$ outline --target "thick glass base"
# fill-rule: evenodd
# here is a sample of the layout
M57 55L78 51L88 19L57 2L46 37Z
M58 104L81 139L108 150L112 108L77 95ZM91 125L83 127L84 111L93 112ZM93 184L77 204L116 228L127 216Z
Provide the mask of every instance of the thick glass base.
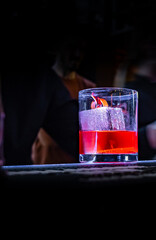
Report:
M138 161L138 154L79 154L79 162L85 163L102 162L125 162Z

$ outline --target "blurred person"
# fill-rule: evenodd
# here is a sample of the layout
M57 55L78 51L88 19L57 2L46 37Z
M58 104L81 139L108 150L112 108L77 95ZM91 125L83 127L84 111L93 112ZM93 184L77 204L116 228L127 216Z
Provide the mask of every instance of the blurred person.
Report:
M125 87L134 89L138 91L139 96L138 101L139 99L138 116L138 133L139 155L139 160L146 160L155 159L156 151L156 103L155 105L156 99L156 61L155 59L151 59L147 60L148 59L140 61L140 62L137 66L137 70L134 75L133 81L126 82L124 86Z
M71 35L66 38L61 45L57 55L56 60L52 68L56 73L62 80L64 84L69 91L72 98L77 99L78 99L78 92L83 89L93 87L97 86L96 85L95 83L78 74L80 66L84 58L85 53L86 41L86 40L79 36L75 35L73 36Z
M31 32L30 29L31 25L25 24L18 26L13 23L7 26L5 34L2 34L3 43L1 46L1 59L0 70L2 86L2 98L5 115L4 134L4 149L5 165L11 165L32 164L31 153L32 147L40 128L44 129L57 143L71 158L78 159L78 104L76 100L72 99L69 93L56 73L44 63L44 49L42 49L43 44L39 37L32 27ZM38 40L38 45L36 44L36 40Z
M69 92L72 99L78 99L78 92L83 89L87 88L91 88L97 86L92 82L78 74L79 68L84 56L85 50L85 44L84 40L80 37L76 36L68 36L64 41L60 48L56 57L56 60L51 70L62 82L66 88ZM61 147L43 128L41 128L34 143L32 147L32 159L34 164L60 163L68 163L75 162L78 160L75 159L65 151Z
M31 155L31 148L38 132L41 127L58 142L58 144L70 154L76 158L77 157L78 139L78 119L77 115L78 111L78 105L76 101L71 99L70 95L63 85L59 78L56 77L51 70L43 68L40 65L39 69L28 69L20 71L14 69L12 72L2 73L2 91L5 116L4 141L4 152L5 160L7 165L22 164L32 164Z

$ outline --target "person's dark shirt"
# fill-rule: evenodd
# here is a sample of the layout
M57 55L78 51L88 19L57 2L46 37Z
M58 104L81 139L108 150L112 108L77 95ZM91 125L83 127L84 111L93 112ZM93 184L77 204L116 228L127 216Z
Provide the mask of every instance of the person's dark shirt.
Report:
M136 75L135 77L135 81L127 83L125 87L137 90L138 92L138 140L139 160L149 160L153 158L156 153L156 150L152 149L149 144L146 135L146 126L154 121L156 121L156 83L152 83L147 77L139 76L141 75Z
M65 150L77 159L78 159L78 104L76 100L72 100L68 92L52 69L46 67L46 68L40 65L34 67L12 68L2 71L1 75L2 83L2 96L5 114L4 145L5 165L24 164L31 164L31 147L37 135L38 131L41 127L55 139L58 144Z

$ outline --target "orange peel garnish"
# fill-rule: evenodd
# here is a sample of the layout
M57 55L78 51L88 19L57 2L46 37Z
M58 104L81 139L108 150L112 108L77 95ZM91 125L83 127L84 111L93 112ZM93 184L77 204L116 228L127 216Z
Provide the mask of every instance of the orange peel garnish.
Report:
M98 100L100 100L103 106L104 107L108 107L108 104L106 100L101 98Z
M93 93L92 96L94 100L94 101L91 102L91 109L93 109L101 107L108 107L108 104L106 100L105 99L93 96Z

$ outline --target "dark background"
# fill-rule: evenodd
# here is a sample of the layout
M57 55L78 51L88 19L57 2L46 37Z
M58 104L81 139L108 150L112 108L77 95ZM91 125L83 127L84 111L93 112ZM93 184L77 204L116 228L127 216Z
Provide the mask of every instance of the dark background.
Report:
M4 54L4 58L13 50L20 47L20 51L27 52L28 49L39 53L46 52L46 61L52 64L58 47L62 40L68 35L82 35L87 42L86 49L86 55L79 71L83 75L89 79L96 82L100 86L112 86L115 70L119 63L128 58L134 59L147 53L155 56L155 34L156 12L156 1L150 0L146 1L126 0L70 0L66 1L58 0L46 0L32 1L34 0L12 1L6 0L0 2L1 30L1 49ZM150 46L150 52L144 50Z

